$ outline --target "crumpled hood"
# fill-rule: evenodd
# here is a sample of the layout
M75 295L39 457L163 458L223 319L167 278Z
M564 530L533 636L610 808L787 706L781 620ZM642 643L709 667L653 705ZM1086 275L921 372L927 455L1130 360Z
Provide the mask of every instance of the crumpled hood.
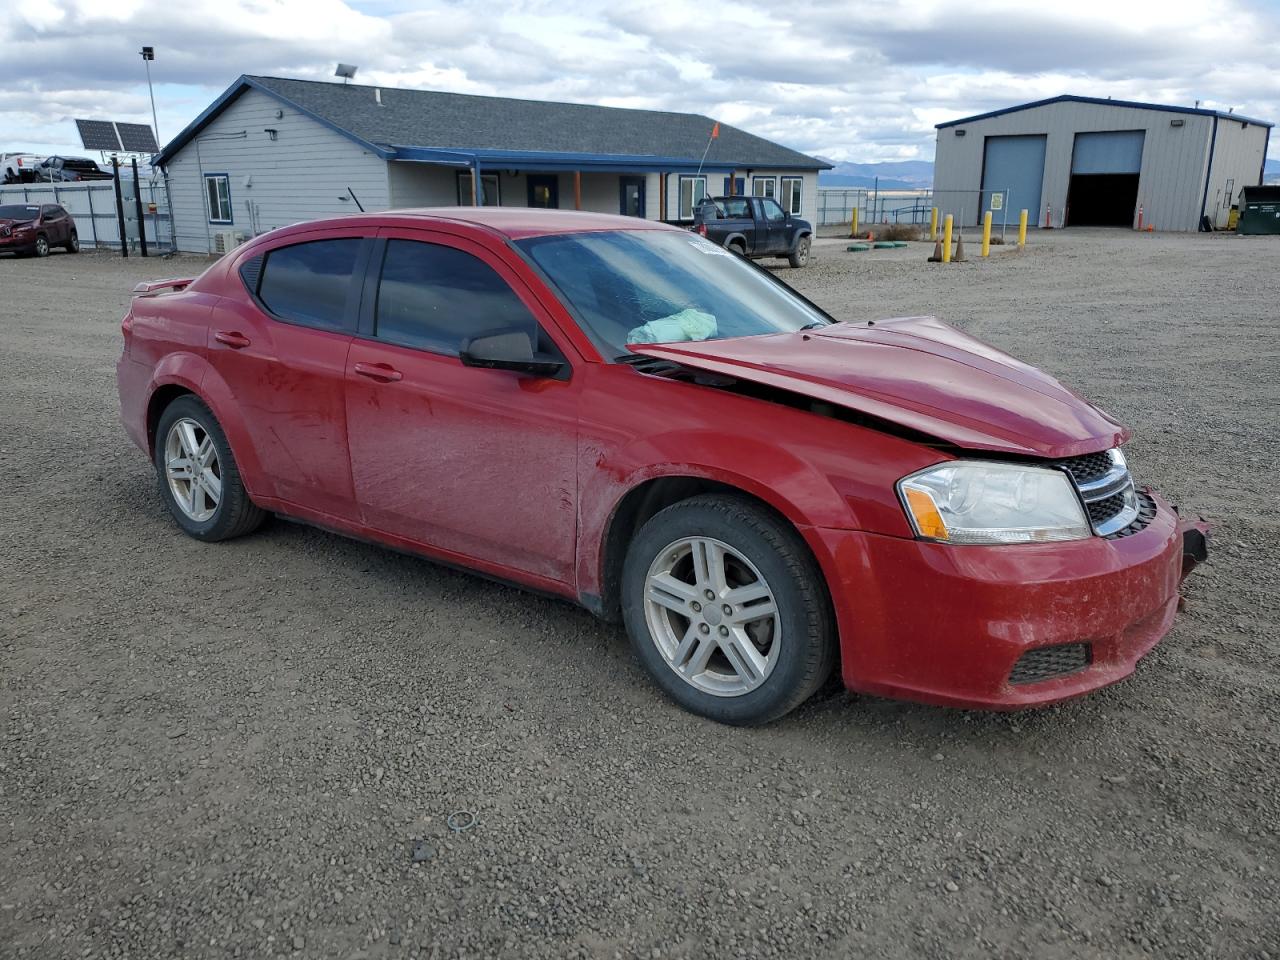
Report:
M703 341L630 346L632 352L813 397L924 433L960 447L1050 458L1070 457L1120 445L1130 434L1116 421L1044 373L930 316L877 321L873 324L842 323L812 331Z

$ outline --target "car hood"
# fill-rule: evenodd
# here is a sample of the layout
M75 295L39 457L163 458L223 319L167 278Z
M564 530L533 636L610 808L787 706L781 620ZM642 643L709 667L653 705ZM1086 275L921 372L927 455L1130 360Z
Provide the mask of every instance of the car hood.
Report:
M632 352L812 397L923 433L959 447L1049 458L1070 457L1119 445L1129 437L1126 428L1048 375L932 317L910 317L864 324L842 323L810 331L715 340L630 346Z

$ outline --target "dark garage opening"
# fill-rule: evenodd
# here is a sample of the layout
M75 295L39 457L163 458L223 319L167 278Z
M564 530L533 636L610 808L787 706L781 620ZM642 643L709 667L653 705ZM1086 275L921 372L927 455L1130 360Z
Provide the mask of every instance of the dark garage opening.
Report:
M1067 212L1067 226L1103 226L1132 227L1135 218L1139 179L1139 173L1126 174L1073 174L1070 179Z

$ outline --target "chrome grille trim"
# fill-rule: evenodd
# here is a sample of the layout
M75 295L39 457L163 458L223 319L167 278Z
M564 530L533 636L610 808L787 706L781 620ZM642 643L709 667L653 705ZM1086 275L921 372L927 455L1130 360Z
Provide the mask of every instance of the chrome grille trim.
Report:
M1094 532L1099 536L1108 537L1128 528L1139 517L1140 503L1132 478L1122 454L1117 447L1101 455L1096 454L1059 461L1057 465L1070 476L1082 501ZM1110 462L1102 473L1099 460L1103 455Z

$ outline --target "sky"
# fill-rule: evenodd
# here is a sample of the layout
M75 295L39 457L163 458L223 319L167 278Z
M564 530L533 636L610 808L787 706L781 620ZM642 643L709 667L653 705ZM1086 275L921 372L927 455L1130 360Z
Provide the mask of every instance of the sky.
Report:
M838 161L932 160L937 122L1065 93L1218 108L1261 119L1280 120L1280 0L1069 0L942 0L815 2L612 0L607 3L512 0L41 0L11 3L0 23L0 57L6 81L0 89L0 152L83 153L72 119L86 117L149 123L152 116L140 46L157 48L152 70L161 144L174 136L242 73L331 80L337 61L359 65L358 83L694 112L708 115L810 154Z

